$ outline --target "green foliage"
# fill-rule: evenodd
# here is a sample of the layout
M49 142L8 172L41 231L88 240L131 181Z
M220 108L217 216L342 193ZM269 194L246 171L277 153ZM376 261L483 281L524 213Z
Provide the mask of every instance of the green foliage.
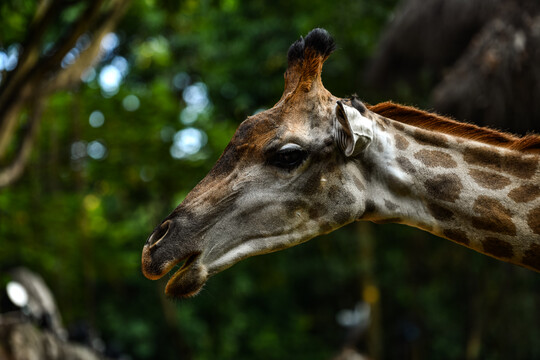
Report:
M147 281L140 272L140 249L155 225L171 211L209 170L242 120L259 109L271 107L281 95L288 46L299 36L318 26L325 27L337 38L338 50L327 63L323 74L326 87L339 97L354 93L371 102L379 101L362 84L363 69L395 5L396 0L328 1L208 1L136 0L117 30L120 44L95 70L98 75L74 91L55 94L48 101L33 157L22 181L0 192L0 271L23 264L43 275L55 293L66 324L84 320L100 331L105 339L136 359L285 359L329 359L344 343L345 330L336 323L335 314L342 308L352 308L362 297L362 284L369 269L361 260L361 242L357 229L350 227L283 252L249 259L212 278L197 298L174 302L162 297L164 281ZM378 227L375 233L374 275L381 292L384 354L387 358L419 358L464 359L470 334L480 326L482 358L536 358L540 357L539 300L540 280L529 272L502 264L417 231L396 226ZM23 41L35 4L30 1L10 1L0 4L1 48ZM205 132L209 142L195 155L177 159L170 156L175 133L193 127ZM99 73L119 55L128 60L129 71L117 93L104 93L99 84ZM191 123L179 119L188 105L182 97L187 85L206 84L209 103ZM106 149L102 156L91 157L89 147L96 140ZM105 120L94 128L88 120L98 110ZM140 101L137 108L126 106L128 95ZM405 94L424 103L426 94Z

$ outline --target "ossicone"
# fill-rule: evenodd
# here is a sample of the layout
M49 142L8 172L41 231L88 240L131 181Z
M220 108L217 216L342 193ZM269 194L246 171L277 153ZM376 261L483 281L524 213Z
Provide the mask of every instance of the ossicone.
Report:
M313 51L313 55L321 55L325 61L336 48L335 42L333 38L326 29L316 28L309 32L305 39L301 37L290 46L288 53L288 67L304 60L306 51Z
M316 28L309 32L305 38L301 37L290 46L287 57L288 61L288 67L285 76L285 87L282 100L288 95L297 91L305 92L310 91L314 83L319 83L322 87L321 77L322 67L324 62L336 48L334 40L327 30L320 28Z

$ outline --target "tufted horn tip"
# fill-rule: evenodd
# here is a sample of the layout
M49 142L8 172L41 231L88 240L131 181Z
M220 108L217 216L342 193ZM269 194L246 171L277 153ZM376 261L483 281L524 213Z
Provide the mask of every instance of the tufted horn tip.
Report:
M305 48L311 48L317 53L323 56L324 60L336 49L336 45L334 39L327 30L320 28L316 28L309 32L305 39Z
M288 66L291 67L296 63L303 61L304 55L305 42L303 37L301 37L291 45L288 51L287 57L288 61Z

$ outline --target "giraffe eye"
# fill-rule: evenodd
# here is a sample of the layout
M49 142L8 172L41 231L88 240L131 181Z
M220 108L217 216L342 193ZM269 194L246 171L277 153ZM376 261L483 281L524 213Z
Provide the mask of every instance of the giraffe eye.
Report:
M275 152L269 159L269 163L274 166L288 170L292 170L302 164L307 157L308 152L298 145L290 143L285 145Z

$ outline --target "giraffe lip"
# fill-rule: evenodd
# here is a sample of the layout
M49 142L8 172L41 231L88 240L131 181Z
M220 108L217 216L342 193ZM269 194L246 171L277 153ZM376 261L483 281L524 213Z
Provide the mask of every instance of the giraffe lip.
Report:
M202 253L197 252L179 260L178 263L179 263L185 260L184 264L174 273L167 283L165 291L167 295L179 298L183 298L196 295L200 290L208 278L208 273L206 268L200 260L200 254Z
M200 253L194 253L178 259L172 269L166 272L169 272L181 263L184 262L177 271L174 272L172 276L174 278L178 274L182 272L185 272L197 259L199 257ZM172 279L172 277L169 281L169 283Z

